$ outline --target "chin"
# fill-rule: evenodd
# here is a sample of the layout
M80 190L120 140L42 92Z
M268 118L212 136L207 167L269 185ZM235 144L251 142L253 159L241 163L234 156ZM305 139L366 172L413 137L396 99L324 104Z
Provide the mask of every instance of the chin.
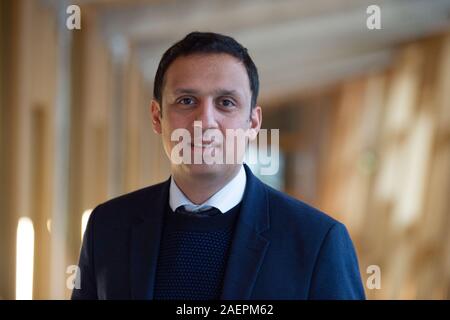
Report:
M188 165L184 165L183 171L188 174L195 177L202 178L215 178L228 176L236 169L236 165L224 164L215 164L211 165L205 164L190 164Z
M225 166L216 164L211 164L213 165L207 164L189 164L185 166L187 170L187 171L194 175L217 175L217 174L222 172L225 170Z

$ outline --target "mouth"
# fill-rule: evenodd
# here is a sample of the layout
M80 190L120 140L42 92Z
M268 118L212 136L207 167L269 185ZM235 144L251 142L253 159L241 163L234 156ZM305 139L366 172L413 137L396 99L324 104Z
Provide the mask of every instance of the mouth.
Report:
M190 145L192 146L190 147L201 148L212 148L217 147L212 143L194 143Z

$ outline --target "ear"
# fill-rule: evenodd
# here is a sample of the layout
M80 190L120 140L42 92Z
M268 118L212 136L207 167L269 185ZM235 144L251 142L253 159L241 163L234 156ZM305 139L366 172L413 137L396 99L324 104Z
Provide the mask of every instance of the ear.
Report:
M251 112L250 121L250 128L249 128L251 132L250 137L251 141L255 139L261 127L262 121L262 109L259 105L254 107Z
M152 100L151 103L151 114L153 130L156 134L161 134L161 108L159 104L156 100Z

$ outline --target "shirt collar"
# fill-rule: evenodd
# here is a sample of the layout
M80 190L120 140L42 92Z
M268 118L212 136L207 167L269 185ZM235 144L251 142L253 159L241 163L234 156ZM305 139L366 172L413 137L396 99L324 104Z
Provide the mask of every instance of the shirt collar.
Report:
M246 174L243 164L241 167L237 175L223 187L202 204L196 205L189 200L179 188L172 177L171 177L169 193L169 202L170 208L174 211L180 206L185 206L186 210L191 211L200 211L208 209L212 207L216 207L223 213L228 211L239 203L242 199L244 194L246 183Z

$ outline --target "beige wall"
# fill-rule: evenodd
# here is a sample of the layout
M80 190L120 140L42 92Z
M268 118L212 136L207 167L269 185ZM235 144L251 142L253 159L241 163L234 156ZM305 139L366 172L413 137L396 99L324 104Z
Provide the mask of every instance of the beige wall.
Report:
M323 155L318 168L320 175L318 194L315 204L347 225L357 245L363 276L367 280L366 268L371 265L379 265L382 272L382 290L366 290L369 298L384 299L445 299L450 297L449 239L450 217L449 213L450 203L447 195L450 185L450 130L448 97L450 88L450 35L444 34L406 45L400 49L395 60L389 69L346 81L337 88L338 95L330 111L331 121Z
M55 114L58 89L61 83L59 65L61 57L58 33L63 28L57 20L54 9L43 6L40 1L3 1L0 9L1 15L9 18L1 21L8 26L1 31L2 55L1 64L2 70L7 67L11 70L8 79L1 78L1 146L2 164L1 168L2 186L1 224L2 238L0 249L3 257L0 268L0 298L15 298L15 240L18 217L25 216L31 217L35 229L34 298L69 298L70 290L65 289L66 270L58 269L58 278L53 275L52 260L59 260L58 265L66 266L77 263L80 245L81 219L83 212L112 197L164 179L168 176L168 171L158 166L163 156L158 137L146 126L150 126L149 109L151 91L142 78L132 51L120 62L113 59L107 42L100 32L94 7L82 7L82 29L71 31L70 65L67 69L70 86L69 99L70 111L69 160L62 166L67 166L68 171L66 212L56 213L62 217L64 231L47 230L53 226L55 193L55 154L61 151L55 145L56 123ZM55 256L51 244L56 241L64 247L65 256ZM111 157L110 147L121 143L120 159ZM121 123L120 141L116 141L115 128L116 123ZM119 172L110 169L119 163ZM123 179L114 179L118 173ZM60 287L56 292L51 287Z
M12 178L7 168L11 166L9 154L12 146L8 142L11 136L12 126L9 120L11 111L6 107L9 102L8 91L6 85L9 79L6 75L11 74L9 67L11 59L11 53L7 48L11 46L12 39L7 32L10 28L12 17L11 3L3 1L0 4L0 234L2 234L2 241L0 241L0 255L2 258L0 265L0 274L5 276L0 277L0 299L13 298L12 293L14 290L14 286L12 274L14 266L12 257L14 257L12 219L9 214L11 205L9 190L11 186Z
M450 33L443 33L400 46L390 66L313 91L300 93L297 97L276 103L269 108L263 108L263 126L271 128L280 128L280 150L285 155L284 191L317 207L344 223L348 228L357 248L364 283L371 274L366 272L368 266L376 265L381 268L381 290L365 290L369 299L450 299L450 213L450 201L447 194L450 187L450 103Z

